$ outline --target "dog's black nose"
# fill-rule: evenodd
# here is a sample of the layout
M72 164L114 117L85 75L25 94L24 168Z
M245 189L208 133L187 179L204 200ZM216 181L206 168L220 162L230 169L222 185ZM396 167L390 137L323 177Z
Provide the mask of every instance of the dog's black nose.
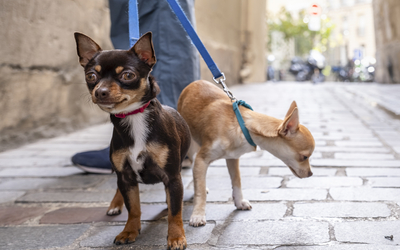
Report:
M101 99L105 99L109 97L110 95L110 91L109 89L105 87L100 87L102 88L98 88L95 92L95 94L96 98Z

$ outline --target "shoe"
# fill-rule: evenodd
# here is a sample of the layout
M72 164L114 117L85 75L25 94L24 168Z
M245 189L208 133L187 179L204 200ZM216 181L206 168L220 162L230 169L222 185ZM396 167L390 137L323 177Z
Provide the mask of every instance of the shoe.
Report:
M111 174L112 172L112 166L111 162L109 158L110 151L110 147L104 148L106 149L95 151L88 151L75 154L71 159L71 160L74 165L88 173L107 174Z

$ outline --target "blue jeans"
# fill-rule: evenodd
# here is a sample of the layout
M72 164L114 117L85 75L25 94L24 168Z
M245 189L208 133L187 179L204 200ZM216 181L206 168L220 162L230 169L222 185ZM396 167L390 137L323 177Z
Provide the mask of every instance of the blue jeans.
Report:
M190 39L169 6L166 0L138 0L138 6L140 34L143 34L149 31L153 32L153 41L157 62L153 69L152 73L161 89L161 93L156 97L162 104L177 108L177 101L182 90L192 81L200 79L200 69L198 53L196 49L192 44ZM128 9L128 0L109 0L110 13L111 19L111 29L110 36L115 49L124 49L126 50L130 48L129 36ZM195 27L194 8L194 0L179 0L179 3L191 22Z

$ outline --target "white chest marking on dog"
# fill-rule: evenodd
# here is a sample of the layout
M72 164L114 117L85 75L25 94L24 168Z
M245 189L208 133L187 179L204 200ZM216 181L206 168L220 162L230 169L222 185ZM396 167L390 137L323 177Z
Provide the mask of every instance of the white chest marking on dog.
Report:
M141 178L138 172L143 169L143 159L139 157L140 153L146 151L146 139L149 131L148 129L147 118L148 112L146 109L144 112L128 116L122 119L122 123L128 125L129 129L129 135L133 138L134 142L134 146L129 148L130 152L130 156L129 160L133 170L137 176L137 181L142 182Z

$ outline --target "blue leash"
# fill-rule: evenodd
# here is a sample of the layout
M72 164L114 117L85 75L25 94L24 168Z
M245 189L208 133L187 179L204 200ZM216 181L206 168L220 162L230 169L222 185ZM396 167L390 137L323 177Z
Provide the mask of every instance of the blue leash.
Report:
M241 100L237 100L227 87L225 83L226 79L224 73L221 72L216 64L211 57L204 45L201 41L182 9L176 0L166 0L177 17L190 38L202 57L206 64L210 70L213 76L213 80L217 83L221 84L223 90L233 102L233 109L237 118L238 122L245 137L249 144L253 146L257 146L252 139L248 130L245 125L244 121L239 109L238 105L240 105L252 110L253 110L251 106ZM130 43L132 47L140 37L139 26L139 21L137 5L137 0L129 0L129 31Z
M132 47L140 37L139 26L139 20L137 4L137 0L129 0L129 32L130 46Z

